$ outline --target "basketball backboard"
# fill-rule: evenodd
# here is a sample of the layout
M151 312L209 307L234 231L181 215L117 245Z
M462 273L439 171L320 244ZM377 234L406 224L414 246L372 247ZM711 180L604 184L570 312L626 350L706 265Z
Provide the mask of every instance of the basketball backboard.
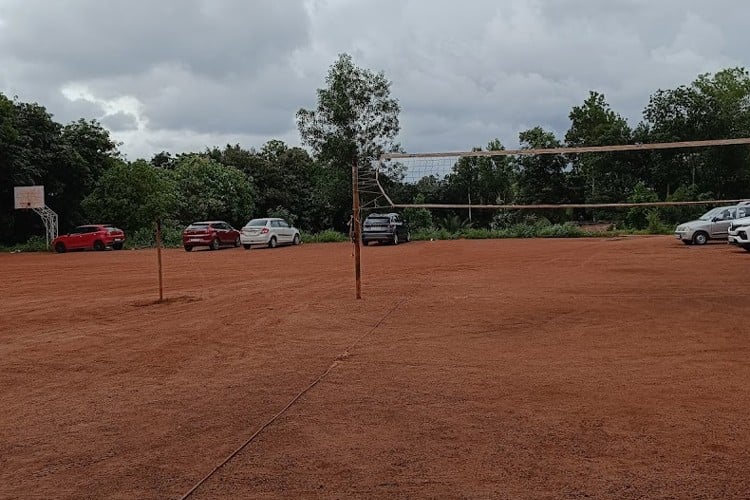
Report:
M43 208L45 205L44 186L15 186L14 191L15 209L24 209Z

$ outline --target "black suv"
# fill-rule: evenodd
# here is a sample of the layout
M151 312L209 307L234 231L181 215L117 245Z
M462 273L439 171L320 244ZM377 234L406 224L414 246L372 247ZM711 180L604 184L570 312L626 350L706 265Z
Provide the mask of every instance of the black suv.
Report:
M381 242L388 242L395 245L401 242L408 242L410 239L410 231L408 225L399 214L395 213L379 214L374 213L367 216L364 222L362 233L362 242L365 246L374 241Z

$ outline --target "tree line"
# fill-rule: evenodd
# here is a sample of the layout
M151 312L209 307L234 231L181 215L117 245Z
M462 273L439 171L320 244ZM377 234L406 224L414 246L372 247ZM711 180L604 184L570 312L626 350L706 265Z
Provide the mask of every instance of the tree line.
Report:
M344 53L329 68L324 87L318 89L316 109L300 109L295 116L304 149L274 139L257 148L228 145L197 152L162 152L149 159L126 160L105 128L96 121L82 119L63 126L43 106L0 95L0 244L13 244L42 233L41 220L29 211L13 211L13 186L44 184L48 205L59 214L61 232L86 222L108 222L129 231L151 230L156 217L177 228L199 219L223 219L239 227L251 217L281 215L307 232L344 229L351 210L351 165L356 161L366 174L380 154L402 150L397 142L400 107L384 74L359 67ZM383 179L391 197L402 203L518 204L671 201L750 197L750 150L746 145L704 148L563 155L465 157L458 160L447 174L408 180L397 163ZM594 146L750 137L750 74L743 68L731 68L697 77L694 82L651 94L639 124L633 127L607 103L604 95L593 91L569 112L570 125L563 138L539 126L519 133L520 148L544 148ZM640 229L655 219L671 223L692 215L698 208L689 209L507 212L473 211L471 226L494 228L543 217L553 222L600 219ZM410 209L406 215L419 227L466 223L467 210L431 211ZM371 207L378 203L377 194L365 192L363 203ZM485 150L502 150L505 146L497 139L490 139Z

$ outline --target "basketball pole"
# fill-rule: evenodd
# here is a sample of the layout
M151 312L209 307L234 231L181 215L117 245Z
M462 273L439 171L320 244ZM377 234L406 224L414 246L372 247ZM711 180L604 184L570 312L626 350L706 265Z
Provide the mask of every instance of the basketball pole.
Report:
M353 215L352 222L353 226L355 271L356 291L356 299L361 300L361 265L360 242L360 204L358 184L358 169L356 157L352 161L352 182L353 204Z
M156 221L156 244L157 252L158 270L159 292L159 302L163 302L163 284L162 261L162 239L161 220L159 217Z

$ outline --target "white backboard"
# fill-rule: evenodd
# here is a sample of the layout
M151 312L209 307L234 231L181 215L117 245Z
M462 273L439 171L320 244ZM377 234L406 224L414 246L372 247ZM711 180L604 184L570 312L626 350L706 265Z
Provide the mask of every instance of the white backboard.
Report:
M14 191L15 209L21 209L42 208L45 207L44 186L15 186Z

